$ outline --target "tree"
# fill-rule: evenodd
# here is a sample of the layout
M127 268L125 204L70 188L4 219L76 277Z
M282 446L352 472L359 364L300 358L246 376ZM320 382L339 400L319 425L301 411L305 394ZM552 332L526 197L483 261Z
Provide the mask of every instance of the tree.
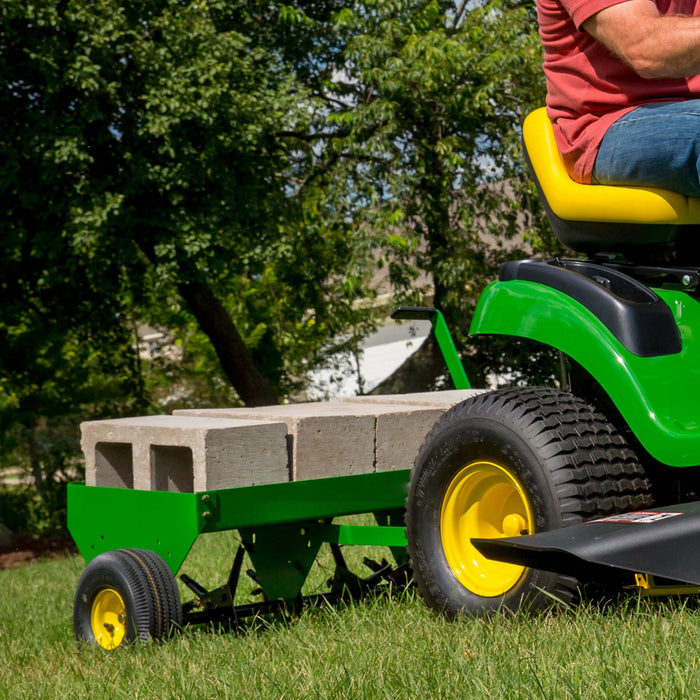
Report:
M520 225L525 198L517 134L523 112L543 98L532 11L508 0L453 4L442 0L268 1L96 0L5 0L0 9L0 188L3 206L0 263L0 384L5 392L0 411L5 426L27 430L46 416L116 414L153 409L159 383L185 376L222 377L206 390L220 397L222 382L231 382L238 399L250 405L275 402L303 385L304 373L337 351L352 353L378 320L371 279L378 265L387 265L397 302L433 298L460 332L460 346L472 302ZM161 374L138 358L133 335L140 321L173 329L185 348L183 362ZM427 345L433 357L423 382L434 382L439 373L434 346ZM430 274L433 289L413 289L420 271Z
M353 252L360 241L346 217L328 216L328 204L303 168L307 158L296 134L307 135L313 121L314 100L273 46L265 48L229 26L226 3L83 1L25 3L9 0L0 9L0 190L3 207L0 262L0 388L0 421L8 450L19 444L41 490L76 452L76 423L85 418L150 410L149 381L136 351L135 328L143 319L189 329L194 316L241 400L250 404L272 403L291 389L307 365L320 361L323 346L348 323L360 323L367 314L354 303L365 295L366 262ZM71 416L72 454L53 459L45 438L58 417Z
M523 116L544 101L541 55L534 8L517 0L456 3L439 0L366 1L350 3L295 2L285 10L293 20L283 38L259 22L268 3L249 3L245 20L257 42L276 41L285 60L295 67L297 76L322 107L310 133L297 139L313 139L312 166L307 177L327 192L326 197L338 203L338 193L348 192L345 209L388 267L396 301L423 302L428 298L445 312L468 362L488 368L513 363L508 351L485 352L466 342L466 330L476 297L505 258L558 247L546 232L531 184L524 177L519 134ZM429 341L405 368L379 388L423 390L445 372L436 343ZM414 286L423 272L433 283L423 290ZM525 242L518 234L527 229ZM329 20L335 25L329 34Z
M475 350L467 344L465 336L475 300L486 283L492 280L501 261L530 252L519 235L529 224L531 232L540 227L536 206L533 217L533 191L524 178L519 136L523 115L545 100L540 64L540 48L533 11L518 1L472 3L426 2L419 4L397 1L372 4L382 12L371 32L359 34L350 41L348 54L362 97L341 119L348 124L360 149L373 155L372 179L375 188L383 193L382 207L387 235L384 249L396 288L408 293L420 270L430 274L433 285L427 293L448 318L468 363ZM445 372L434 343L425 343L422 354L409 360L400 377L402 382L418 376L425 383L425 367L432 367L432 379ZM529 243L551 248L552 240L536 240L531 234ZM349 10L343 16L346 23L355 21ZM416 372L418 364L424 364L423 376ZM472 356L472 373L479 372ZM484 364L484 353L479 353L479 364Z
M328 220L313 186L293 197L297 180L309 177L296 135L308 136L313 121L314 99L276 52L231 28L224 1L200 5L164 0L154 3L105 1L7 3L3 4L2 92L2 189L7 202L4 247L22 270L32 264L52 299L57 287L90 309L102 303L130 321L146 305L173 303L175 290L211 341L224 370L243 401L252 404L276 402L288 379L279 336L300 325L312 356L336 326L328 312L334 298L347 298L345 318L353 318L352 300L365 291L348 289L346 269L355 242L346 219ZM260 286L268 297L275 283L291 294L273 312L287 314L271 328L269 313L251 313L264 295L250 288ZM224 298L240 292L248 298L236 311L249 311L234 324ZM55 303L47 312L71 321L64 308ZM344 309L334 308L332 316L343 324Z

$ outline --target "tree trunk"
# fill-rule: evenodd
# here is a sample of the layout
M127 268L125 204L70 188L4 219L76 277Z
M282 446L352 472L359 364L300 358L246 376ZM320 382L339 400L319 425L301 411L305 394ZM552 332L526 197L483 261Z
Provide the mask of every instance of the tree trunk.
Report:
M37 433L42 419L36 416L28 427L28 442L30 469L33 477L34 485L37 495L42 496L44 489L44 476L37 443Z
M224 371L236 391L246 406L262 406L279 404L279 398L268 381L258 370L233 321L210 287L203 281L191 281L179 284L178 289L185 300L203 332L207 335L215 350Z
M210 340L224 372L241 399L246 406L262 406L279 404L279 398L269 382L258 370L232 319L207 283L200 278L195 268L181 261L180 266L183 281L177 285L178 290L196 319L201 329ZM157 258L153 244L148 238L142 236L135 239L136 244L152 264L157 264Z

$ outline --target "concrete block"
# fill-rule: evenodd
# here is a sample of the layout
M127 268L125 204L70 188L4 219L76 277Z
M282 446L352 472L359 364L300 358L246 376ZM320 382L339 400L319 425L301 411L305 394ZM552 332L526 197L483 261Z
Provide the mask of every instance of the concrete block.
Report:
M377 471L411 468L427 434L441 415L451 407L485 391L481 389L471 389L389 395L356 396L345 400L352 403L402 406L407 410L397 413L384 412L378 414L376 428L376 456L375 463Z
M376 428L376 446L375 471L386 471L412 468L416 457L425 437L436 421L444 412L447 408L425 408L414 406L404 406L402 410L394 412L382 412L377 415Z
M196 409L175 411L173 415L256 420L282 421L286 424L289 437L293 480L299 480L374 472L375 409L362 406L320 402L251 408L209 409Z
M409 399L387 403L371 400L336 401L255 408L195 409L175 411L175 415L187 415L237 419L263 419L285 422L290 437L292 460L292 479L297 480L410 468L425 436L439 416L452 405L471 395L464 392L436 392L431 399L421 399L422 394L408 395ZM441 394L452 394L449 398Z
M152 490L191 492L288 481L289 477L289 459L285 424L280 422L201 418L190 416L148 416L143 417L87 422L81 425L81 443L86 461L86 484Z
M425 437L439 417L451 407L485 391L480 389L454 390L405 394L359 396L346 399L338 399L332 403L339 401L356 404L402 407L402 412L381 412L377 414L375 467L377 471L411 468Z

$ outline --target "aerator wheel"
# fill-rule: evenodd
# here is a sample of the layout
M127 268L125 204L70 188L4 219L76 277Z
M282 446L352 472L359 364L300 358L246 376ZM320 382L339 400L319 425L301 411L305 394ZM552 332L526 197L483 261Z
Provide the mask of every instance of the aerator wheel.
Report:
M75 635L78 641L112 650L137 640L145 642L149 639L159 640L165 637L173 627L182 625L182 609L176 581L171 571L161 557L149 550L122 549L103 553L90 562L81 576L75 595L73 617Z
M416 583L429 607L455 615L461 613L477 615L503 608L514 610L524 604L530 611L548 607L554 599L570 601L577 591L577 581L571 577L489 560L471 544L471 538L512 537L576 524L592 517L650 506L649 482L635 456L617 430L590 405L568 393L548 388L504 389L476 396L452 408L437 422L421 447L411 478L406 515L408 546Z

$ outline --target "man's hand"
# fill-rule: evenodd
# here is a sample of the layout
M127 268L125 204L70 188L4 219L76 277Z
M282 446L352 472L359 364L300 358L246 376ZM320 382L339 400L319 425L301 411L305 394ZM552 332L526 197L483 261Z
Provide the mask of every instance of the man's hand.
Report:
M651 0L628 0L602 10L583 23L583 29L623 60L643 78L674 78L689 77L700 73L700 17L680 16L676 15L664 16L659 14L656 4Z

